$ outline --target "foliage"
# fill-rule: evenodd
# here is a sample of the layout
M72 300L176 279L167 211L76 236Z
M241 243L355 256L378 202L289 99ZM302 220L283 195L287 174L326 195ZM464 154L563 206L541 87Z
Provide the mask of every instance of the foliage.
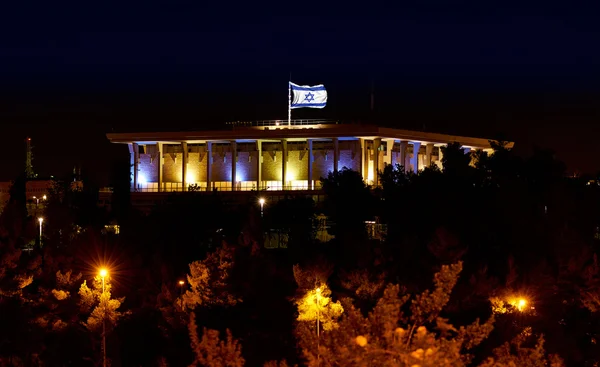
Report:
M322 284L326 284L328 279L333 271L333 266L321 257L307 266L302 267L298 264L294 265L293 270L294 278L298 286L298 290L302 293L315 288Z
M102 327L103 321L106 321L109 329L113 328L124 314L118 310L125 298L115 299L111 299L111 285L106 281L103 291L102 278L98 275L94 279L92 288L88 287L85 279L79 290L80 299L80 303L84 312L91 312L85 324L88 329L92 331L98 331Z
M481 324L478 319L469 325L456 328L438 315L449 300L450 294L456 283L462 267L459 263L451 266L445 266L434 276L434 290L424 292L413 299L410 309L411 315L404 315L402 309L411 296L399 294L399 286L389 284L375 307L366 317L350 303L346 307L346 311L339 323L339 327L324 333L319 343L315 342L306 329L299 332L299 342L308 366L326 365L379 366L448 366L467 366L472 362L472 356L468 353L485 340L492 330L494 318L490 317L485 323ZM518 362L534 359L533 353L523 349L518 345L515 352L502 353L497 352L498 361L508 366L525 366ZM545 355L541 346L536 349L536 361L545 361ZM488 366L499 366L503 364L491 364ZM489 359L487 363L492 363L495 359ZM528 355L530 359L525 359L523 355Z
M348 273L342 272L340 279L342 287L351 292L359 299L367 300L371 300L376 298L384 287L386 274L382 272L376 275L372 275L367 269L361 269L359 270L355 270Z
M527 329L510 342L507 342L494 350L494 357L489 358L478 367L515 367L520 366L543 367L563 367L564 364L561 358L555 355L546 356L544 348L544 339L541 335L537 340L537 342L533 347L529 347L526 343L532 339L530 329Z
M195 355L195 361L189 366L218 367L243 367L245 362L241 354L241 347L238 341L234 339L230 331L226 331L227 336L225 340L219 339L219 332L215 330L204 329L202 337L198 336L195 316L195 312L190 312L189 331L192 349Z
M334 329L337 325L337 320L343 312L343 307L339 301L335 302L331 301L331 292L326 284L322 284L313 290L309 290L301 299L296 302L298 309L298 321L303 322L317 322L317 327L326 331Z
M182 298L183 305L188 309L193 309L197 306L232 306L242 301L228 290L228 279L234 260L234 254L233 249L225 244L211 253L203 261L195 261L189 265L190 273L187 277L190 289L186 291Z

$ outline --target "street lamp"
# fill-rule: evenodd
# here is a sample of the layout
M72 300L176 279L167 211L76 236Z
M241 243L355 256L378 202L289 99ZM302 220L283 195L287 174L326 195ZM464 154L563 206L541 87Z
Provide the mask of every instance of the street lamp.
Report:
M521 298L517 300L517 306L516 306L519 311L524 311L526 304L527 306L527 301L525 299Z
M184 294L183 293L183 287L185 283L183 280L180 280L178 283L180 287L180 295Z
M320 329L319 331L320 325L320 304L321 288L317 287L316 291L317 315L317 366L321 365L320 364Z
M260 206L261 210L261 217L263 217L263 212L265 201L265 199L264 198L260 198L259 201Z
M44 194L42 199L45 201L47 200L47 196L45 195Z
M38 198L35 196L33 196L33 199L36 200L36 206L39 205L39 198Z
M107 367L106 360L106 329L105 325L106 315L106 302L104 299L104 297L102 297L103 301L103 326L102 337L103 363L103 367ZM103 296L104 296L105 290L105 278L106 278L108 274L108 270L105 268L101 268L99 272L99 274L102 279L102 296Z
M41 217L38 218L39 224L39 232L40 244L41 246L42 238L42 230L43 218Z

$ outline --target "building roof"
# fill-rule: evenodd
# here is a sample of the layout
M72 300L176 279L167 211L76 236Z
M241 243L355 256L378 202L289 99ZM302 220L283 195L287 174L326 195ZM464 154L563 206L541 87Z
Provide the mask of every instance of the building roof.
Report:
M488 139L449 135L436 133L379 127L374 125L368 125L325 123L321 121L310 121L294 120L290 126L286 121L278 121L259 123L251 123L231 124L232 128L228 130L189 131L171 132L108 133L107 138L113 143L129 143L150 144L158 142L169 143L203 143L207 141L235 141L239 142L261 140L265 141L286 139L291 140L339 138L341 140L349 140L359 138L381 138L443 145L454 142L458 142L467 147L486 149L491 147ZM512 148L513 143L509 143L508 148Z

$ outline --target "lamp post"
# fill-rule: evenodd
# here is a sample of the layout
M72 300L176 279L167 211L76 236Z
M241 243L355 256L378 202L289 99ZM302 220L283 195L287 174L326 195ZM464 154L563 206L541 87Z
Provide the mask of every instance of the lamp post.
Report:
M320 303L321 289L319 286L316 290L317 316L317 366L321 365L320 364L320 329Z
M265 201L265 199L264 198L260 198L259 201L260 206L261 210L261 217L263 217L263 212Z
M40 247L42 243L42 231L43 217L39 217L38 219L39 223L39 235Z
M106 360L106 330L105 326L106 314L106 310L105 301L103 304L103 320L102 341L103 363L103 367L107 367ZM102 297L103 295L104 297L105 289L105 279L108 274L108 272L105 268L101 268L99 274L102 279Z
M179 304L180 303L181 310L183 313L184 309L184 306L183 291L185 283L185 281L183 280L179 280L178 285L179 283L180 291L180 296L178 300Z

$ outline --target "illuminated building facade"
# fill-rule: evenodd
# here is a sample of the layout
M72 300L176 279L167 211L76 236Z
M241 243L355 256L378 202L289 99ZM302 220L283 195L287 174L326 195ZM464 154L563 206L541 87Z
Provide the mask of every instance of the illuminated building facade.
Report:
M132 192L163 192L184 191L317 190L320 186L320 178L345 167L360 172L367 184L376 186L378 179L377 171L381 171L386 164L401 164L408 170L416 172L432 164L441 165L443 152L440 148L452 142L460 142L467 153L474 150L492 151L489 141L484 139L379 127L371 125L340 124L316 120L295 120L288 126L287 121L271 121L248 123L231 123L228 130L185 132L112 133L106 135L112 143L128 144L130 153Z

